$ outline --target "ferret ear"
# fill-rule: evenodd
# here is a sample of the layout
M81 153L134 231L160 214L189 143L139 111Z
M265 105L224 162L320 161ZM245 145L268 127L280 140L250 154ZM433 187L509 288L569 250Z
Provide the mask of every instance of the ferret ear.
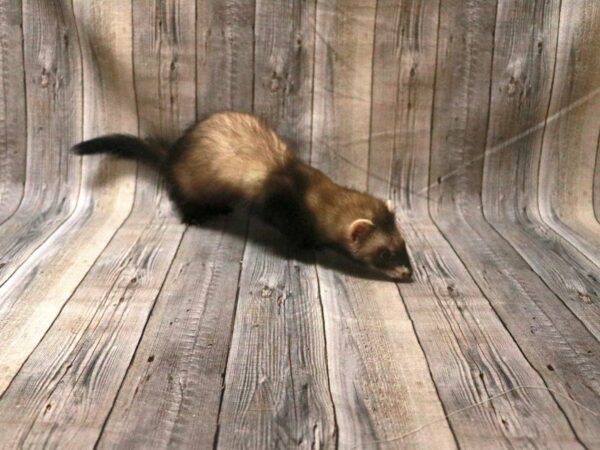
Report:
M386 201L386 205L389 211L393 213L394 212L393 203L391 199L387 199Z
M352 242L359 242L366 238L370 233L374 230L375 226L372 221L362 218L356 220L352 222L348 229L348 233L349 237Z

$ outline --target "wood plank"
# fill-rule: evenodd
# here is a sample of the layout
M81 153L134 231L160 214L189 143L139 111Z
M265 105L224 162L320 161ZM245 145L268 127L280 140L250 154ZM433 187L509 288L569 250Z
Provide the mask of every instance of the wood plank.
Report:
M598 268L543 222L538 211L538 166L543 134L543 125L549 105L558 30L555 25L559 19L559 2L549 3L538 2L521 5L504 4L499 8L497 26L492 84L492 107L490 115L484 171L482 198L484 210L488 222L516 249L519 254L567 306L596 338L600 337L600 301L597 283L593 275Z
M374 33L375 3L355 0L318 2L315 23L316 32L313 121L313 148L323 149L311 153L311 163L337 180L342 180L351 187L364 188L365 172L368 164L370 119L368 114L371 100L372 57Z
M143 337L98 444L98 448L188 448L194 446L205 448L212 446L217 427L217 417L223 386L223 381L233 322L237 284L245 237L245 224L241 216L213 222L208 229L193 228L187 229L144 333Z
M507 31L496 33L496 49L506 49L495 53L492 103L483 196L484 207L488 220L519 253L560 299L547 290L517 255L503 247L502 243L486 234L485 242L474 232L469 238L476 246L487 249L488 256L483 255L476 263L465 258L477 278L492 300L500 291L507 300L519 292L521 298L516 305L500 300L497 310L532 363L543 376L548 386L592 408L600 408L597 379L600 368L592 352L598 345L598 286L592 277L596 270L590 262L541 221L537 207L537 174L543 127L537 126L545 117L549 101L557 29L558 5L539 4L519 8L509 5L499 9L498 29ZM581 441L590 446L598 444L598 419L586 414L570 402L557 398ZM525 80L539 87L534 94L527 94ZM527 133L514 142L505 143L512 133ZM513 279L511 287L504 279L508 274ZM564 304L577 316L578 320L569 313ZM510 48L502 42L515 42ZM505 67L512 67L513 71L507 74ZM503 150L493 152L499 145ZM476 267L485 267L485 273ZM539 96L529 101L531 95Z
M164 139L173 140L181 135L182 131L196 120L196 5L192 3L182 3L174 0L151 3L140 0L133 0L133 60L137 107L140 123L140 134L159 136Z
M197 6L197 76L198 110L202 116L226 109L247 112L252 112L254 92L251 77L253 70L253 57L252 44L254 40L254 0L202 0ZM216 51L220 57L213 57Z
M594 207L597 219L600 223L600 134L599 132L598 143L596 153L595 175L593 191Z
M392 448L417 447L455 448L455 444L429 373L426 361L397 288L393 283L371 280L359 272L354 273L332 254L320 254L318 272L324 315L331 389L339 428L339 447L344 448L367 448L378 445L373 441L394 438L411 432L432 421L436 422L436 432L414 434L388 443ZM398 11L392 2L379 2L377 12L373 4L342 1L317 3L315 81L313 124L312 161L339 182L364 190L368 183L369 147L382 141L379 133L385 134L390 126L389 120L374 134L369 131L374 120L386 120L383 92L396 82L388 77L398 66L395 60L391 71L384 71L384 62L396 49L387 47L390 36L399 32L394 23L411 9L405 2ZM377 68L376 79L371 78L372 64ZM412 20L422 17L416 6ZM371 118L371 101L378 112ZM378 53L374 60L374 47Z
M550 393L544 391L545 381L524 356L511 335L503 326L496 313L498 306L494 303L494 309L472 279L470 274L434 225L412 221L405 227L417 270L417 282L400 287L410 313L446 411L451 412L483 402L482 404L452 416L450 422L459 445L469 448L479 448L491 445L498 448L512 448L517 445L545 448L581 447L562 411ZM489 401L489 399L518 386L534 386L542 389L518 390ZM484 292L489 295L488 287L494 284L490 281ZM465 226L458 222L455 227Z
M417 184L427 178L427 174L419 174L416 170L427 170L427 163L416 164L411 160L420 154L405 150L429 144L431 109L435 71L439 1L406 1L386 0L378 4L378 13L373 71L373 90L369 171L369 190L382 198L396 198L403 210L418 206L408 203L412 198L409 194L426 199L426 194L418 193L427 187L427 183Z
M203 225L206 231L188 227L156 305L98 444L99 449L125 446L134 448L211 447L215 439L225 368L231 337L241 259L244 247L247 223L246 215L238 215ZM223 6L222 2L206 1L196 3L197 15L188 10L179 10L178 22L181 27L191 17L198 18L197 56L198 112L201 116L213 109L237 108L251 110L251 96L239 97L223 91L230 88L243 91L252 90L251 71L243 78L215 71L213 67L231 65L231 48L239 49L236 55L241 66L252 67L251 39L247 40L246 19L242 12L212 15L213 11ZM177 2L169 2L166 8L155 12L154 24L169 21L165 11L175 14ZM136 39L142 54L148 55L155 46L148 36ZM134 6L140 20L153 13L150 5L140 1ZM202 24L211 17L211 32L231 39L208 39ZM173 46L176 40L171 34L179 35L175 29L167 29L162 45ZM187 46L177 49L177 54L185 55L188 51ZM151 81L151 75L143 70L140 75ZM217 92L222 95L220 104L213 97ZM148 61L140 65L151 64L152 57L148 56Z
M421 131L430 128L426 100L431 98L432 75L421 72L418 65L414 71L412 84L423 97L413 99L405 92L395 110L409 131L396 127L410 137L393 136L403 147L394 156L395 178L402 222L412 254L416 271L416 282L399 286L428 361L430 369L446 411L451 412L487 399L517 385L543 382L526 359L452 249L429 218L427 201L422 198L422 186L427 186L429 154L422 149L431 147L429 135ZM470 149L480 149L485 136L466 135L460 130L479 130L477 121L486 119L487 92L489 76L491 40L489 30L494 28L495 5L488 2L442 2L433 123L433 149L431 175L433 181L469 161ZM546 391L530 391L499 398L452 416L450 422L459 446L466 447L530 445L537 441L556 446L555 439L577 445L577 441L555 401ZM458 173L451 181L454 191L435 191L430 206L437 221L440 205L469 204L477 192L473 187L479 180L471 174ZM556 427L553 431L547 431L547 422ZM415 112L409 111L408 104L417 106ZM556 424L547 417L556 417ZM449 213L450 205L443 211Z
M0 399L0 423L3 429L3 438L0 448L11 448L17 443L18 447L91 448L98 438L129 364L181 237L183 226L173 214L163 192L156 182L139 195L135 210L125 226L119 231L62 310L52 327L27 360ZM152 220L148 221L147 209L154 211Z
M308 262L290 260L295 257L281 236L255 221L251 228L245 254L233 338L226 371L225 388L219 422L218 448L226 449L244 447L261 449L266 448L335 448L336 435L335 420L328 380L324 331L318 288L318 280L312 257L304 255Z
M335 417L328 382L325 341L317 275L312 254L300 254L285 241L284 237L259 221L252 218L240 281L236 318L225 378L225 387L219 420L218 447L226 449L244 446L258 449L279 447L334 448L336 436ZM308 155L310 150L314 30L309 21L314 20L315 4L296 1L284 4L275 0L259 0L256 4L254 64L255 113L263 116L296 144L300 155Z
M600 385L597 380L600 373L600 364L595 353L599 343L564 305L531 270L507 244L485 225L470 218L468 224L460 220L439 224L441 228L496 312L527 359L543 380L537 381L537 385L546 386L566 396L554 396L574 432L576 438L585 445L593 447L599 442L600 420L567 399L574 399L592 410L600 410ZM561 436L556 427L557 438L566 440L565 445L571 435L570 430L562 429L567 433Z
M82 79L81 56L78 45L78 36L70 6L54 1L23 0L22 4L23 12L23 61L26 72L19 74L24 78L26 96L21 97L27 102L26 111L27 116L20 126L27 126L27 157L26 168L27 178L22 199L17 211L2 224L0 236L0 284L4 283L14 272L73 212L76 206L80 181L81 163L66 150L81 139L82 104L81 87ZM19 107L17 102L14 120L19 120ZM19 126L15 126L14 131L19 134Z
M82 186L75 211L55 233L43 243L0 289L0 353L2 357L0 368L0 392L4 391L25 360L41 339L92 264L130 212L134 190L133 163L124 161L113 161L102 158L90 158L83 162ZM128 100L133 101L131 71L110 74L102 73L103 78L115 92L109 94L95 89L90 71L85 83L86 115L90 120L84 133L89 137L94 130L109 129L132 131L136 124L135 116L127 113ZM77 8L91 5L75 5L78 16L91 32L97 29L104 29L104 33L117 41L119 34L117 30L126 32L130 23L118 8L108 8L97 16ZM131 49L125 42L107 47L119 49L113 56L123 66L131 68ZM44 103L51 95L44 93L40 97L39 111L52 106ZM62 134L75 133L70 127L73 122L65 122ZM110 110L110 115L92 114L96 108ZM55 129L47 138L58 139L54 134L59 129ZM103 52L96 50L96 56L102 58ZM98 67L90 67L89 71L104 67L101 63ZM74 174L68 182L79 180ZM82 45L85 55L91 50ZM68 17L69 9L64 11L63 17ZM35 188L43 191L43 185ZM30 230L20 230L24 234ZM40 131L37 136L44 137Z
M600 39L600 6L597 2L586 0L578 0L563 4L561 10L556 67L548 117L557 120L549 120L545 128L540 165L540 213L545 222L575 246L599 267L600 265L600 227L593 210L593 193L594 171L600 126L597 119L600 115L600 61L595 43Z
M159 182L158 175L146 168L141 168L133 213L124 224L63 309L59 317L5 392L0 403L0 421L7 423L18 422L7 442L19 441L24 446L44 445L79 448L93 445L97 440L129 364L181 237L184 227L179 222ZM101 13L100 17L90 17L83 14L84 20L110 20L117 32L125 33L119 37L123 48L131 31L130 24L115 21L110 12L126 18L122 13L130 11L130 5L121 4L125 9L119 10L116 4ZM187 118L193 118L196 110L192 95L187 94L187 100L182 94L180 103L183 111L187 104ZM142 112L148 120L158 122L163 128L170 125L173 121L154 115L155 110ZM13 415L14 404L23 402L29 405L18 418ZM180 87L172 84L170 91L171 95ZM115 91L103 92L109 100ZM120 87L105 84L103 88L116 89ZM104 45L100 40L91 45Z
M21 1L0 2L0 93L0 159L0 223L4 222L17 208L22 198L25 181L26 145L26 113L25 109L26 101L24 78L25 69L23 55L22 5Z
M275 127L280 135L289 141L297 155L306 162L310 157L312 125L312 102L314 67L315 35L314 24L317 0L300 1L296 0L284 3L273 0L257 0L256 5L255 36L255 57L254 112L265 118Z

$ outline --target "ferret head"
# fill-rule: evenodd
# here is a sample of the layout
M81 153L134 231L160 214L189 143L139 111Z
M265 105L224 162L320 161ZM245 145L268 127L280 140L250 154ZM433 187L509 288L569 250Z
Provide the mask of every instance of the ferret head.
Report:
M372 218L360 217L353 220L347 227L347 240L351 255L357 260L395 280L404 281L411 280L412 270L405 242L396 224L395 216L389 206L377 199L378 205L373 214L369 214Z

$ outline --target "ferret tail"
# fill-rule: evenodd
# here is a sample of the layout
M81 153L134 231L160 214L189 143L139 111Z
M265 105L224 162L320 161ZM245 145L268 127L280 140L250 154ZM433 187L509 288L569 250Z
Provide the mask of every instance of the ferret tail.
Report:
M109 153L126 158L139 160L155 166L161 166L166 159L169 151L169 147L166 143L153 139L148 139L144 140L133 135L119 134L111 134L84 141L76 145L72 149L73 152L80 155L104 153Z

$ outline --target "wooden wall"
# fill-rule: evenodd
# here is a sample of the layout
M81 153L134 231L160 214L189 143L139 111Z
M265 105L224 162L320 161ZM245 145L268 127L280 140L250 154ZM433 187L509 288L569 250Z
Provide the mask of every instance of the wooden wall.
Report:
M479 204L489 221L528 220L534 217L576 245L597 241L597 169L599 88L598 61L598 7L593 0L555 1L453 1L383 0L370 2L299 0L272 2L258 0L127 2L4 0L0 10L2 45L0 56L2 82L0 218L11 223L31 214L23 208L46 212L46 220L57 225L84 200L95 173L131 174L132 165L108 160L97 167L68 155L67 148L76 141L110 131L175 136L198 116L227 108L255 112L268 118L281 133L296 143L298 153L340 181L395 199L407 215L423 215L427 208L435 219ZM131 189L123 180L120 204L134 201ZM53 231L44 221L38 233Z
M10 404L41 383L56 384L45 420L80 421L76 442L92 445L102 429L101 449L133 439L211 447L215 433L223 449L240 444L239 427L261 429L254 447L263 448L283 435L323 441L362 449L370 439L401 434L515 385L544 385L596 406L597 379L586 373L589 345L598 345L600 315L579 300L581 295L596 297L600 239L600 3L595 0L162 0L0 0L0 290L6 301L0 304L0 353L0 390ZM184 228L174 214L155 173L133 162L104 158L77 158L67 150L79 140L112 131L173 136L201 115L226 108L263 114L295 146L300 155L341 183L394 200L417 270L417 284L372 283L337 271L327 262L331 255L307 256L305 262L281 259L290 251L280 237L269 235L258 221L226 216L213 229ZM437 425L435 433L409 435L403 443L451 449L456 445L450 426L462 445L475 447L484 434L513 445L521 432L551 443L556 438L597 444L600 432L594 419L563 398L538 389L493 405L517 429L503 430L493 418L468 412ZM111 369L95 373L83 392L77 381L86 376L84 357L92 340L96 357ZM133 407L156 402L156 392L169 393L160 417L132 415ZM151 357L179 371L180 379L151 378L147 364ZM303 400L282 417L264 407L293 397ZM69 331L73 341L42 339L51 325ZM88 302L103 286L112 286L97 312ZM38 426L48 443L75 438ZM69 394L82 399L79 412L63 406ZM108 331L98 325L109 309L116 318ZM541 413L560 418L547 428L535 419ZM71 363L59 382L44 375ZM179 399L173 383L185 384L190 399ZM251 374L243 363L249 360L267 362ZM204 300L198 304L180 292L197 292ZM176 333L168 328L174 319L186 322ZM274 296L284 300L285 308L263 300ZM123 427L139 421L135 437ZM44 358L54 348L62 349L55 360ZM476 318L460 309L465 303L478 314ZM561 380L578 373L566 388ZM220 395L224 368L227 389ZM76 340L89 333L96 339Z

